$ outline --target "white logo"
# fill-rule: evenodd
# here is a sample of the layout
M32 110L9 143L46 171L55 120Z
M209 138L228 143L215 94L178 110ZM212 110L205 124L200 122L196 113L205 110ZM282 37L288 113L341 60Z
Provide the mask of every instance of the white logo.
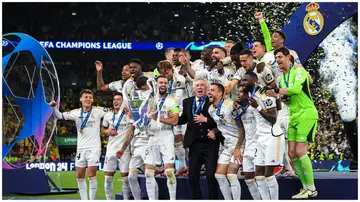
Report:
M156 44L156 48L159 50L163 49L163 43L159 42L157 43Z
M8 41L4 40L2 42L2 46L7 46L8 45Z

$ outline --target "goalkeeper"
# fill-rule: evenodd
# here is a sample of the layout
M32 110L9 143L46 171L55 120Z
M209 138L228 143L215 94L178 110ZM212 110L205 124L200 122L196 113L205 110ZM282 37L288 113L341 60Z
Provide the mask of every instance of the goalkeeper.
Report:
M275 50L274 54L277 63L282 74L280 78L280 88L267 91L267 94L275 96L289 96L289 104L290 118L288 134L289 150L289 157L293 160L294 166L303 186L299 194L293 196L292 199L305 199L317 197L317 192L314 183L313 168L310 160L307 154L308 146L308 142L313 142L317 127L318 117L318 113L313 102L310 92L308 75L305 69L300 65L293 66L290 60L290 51L284 47Z

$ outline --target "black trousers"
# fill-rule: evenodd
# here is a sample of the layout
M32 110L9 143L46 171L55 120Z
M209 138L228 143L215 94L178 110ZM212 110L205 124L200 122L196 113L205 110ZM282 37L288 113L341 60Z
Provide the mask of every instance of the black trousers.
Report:
M195 140L191 145L189 149L189 178L192 189L192 195L193 199L202 199L202 195L200 187L200 173L202 164L205 163L206 169L206 177L208 188L208 199L218 199L218 184L215 175L218 157L219 145L219 141L209 140L202 140L204 141Z

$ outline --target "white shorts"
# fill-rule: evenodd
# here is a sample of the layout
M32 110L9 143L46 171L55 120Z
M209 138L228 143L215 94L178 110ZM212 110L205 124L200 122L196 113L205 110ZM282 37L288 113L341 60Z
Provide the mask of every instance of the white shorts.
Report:
M243 156L243 163L242 161L243 167L243 172L255 172L255 152L258 150L254 147L250 148L245 148Z
M161 165L161 164L163 160L164 164L173 164L175 161L175 148L174 144L166 144L164 145L158 145L148 146L148 147L145 154L145 164L156 165Z
M180 134L185 135L187 125L178 125L173 127L173 131L175 135L179 135Z
M130 156L130 152L128 150L126 153L125 151L120 159L119 159L115 156L117 155L109 155L105 156L104 166L103 170L106 172L116 172L117 167L119 167L121 173L128 173L129 171Z
M101 150L78 150L76 155L75 158L75 166L78 167L84 168L92 166L98 166L101 154Z
M260 136L258 139L257 151L255 153L255 165L262 166L269 165L275 166L280 165L283 163L283 159L285 146L285 140L283 135L276 137L273 136L267 137Z
M220 164L228 164L232 163L238 164L237 162L235 163L234 156L233 157L233 152L235 148L235 144L234 146L229 146L231 147L226 146L222 147L222 152L220 149L220 153L221 152L219 156L218 161L217 163Z
M143 166L145 157L145 153L147 148L147 145L142 145L134 148L133 153L132 153L130 161L129 166L130 169L135 168L133 169L141 168Z

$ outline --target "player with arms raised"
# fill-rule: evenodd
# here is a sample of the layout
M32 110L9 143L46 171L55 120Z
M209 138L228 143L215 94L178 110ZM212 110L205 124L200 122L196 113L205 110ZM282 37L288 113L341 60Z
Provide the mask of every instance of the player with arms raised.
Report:
M96 172L101 153L101 147L100 130L101 120L108 111L108 108L98 107L93 107L92 104L94 100L92 91L88 89L85 89L80 92L80 101L82 105L81 108L62 113L56 108L56 102L51 100L50 105L53 109L53 113L57 119L70 120L75 121L77 129L77 154L75 160L76 174L81 200L88 200L87 187L85 177L86 168L88 168L88 175L90 186L89 196L91 201L96 199L97 185Z

